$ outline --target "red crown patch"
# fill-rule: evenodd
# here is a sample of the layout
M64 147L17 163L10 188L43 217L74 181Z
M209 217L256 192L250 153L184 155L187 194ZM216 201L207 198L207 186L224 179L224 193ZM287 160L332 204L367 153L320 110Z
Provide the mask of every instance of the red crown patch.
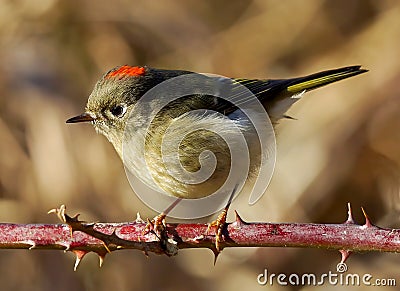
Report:
M121 78L127 76L137 76L144 75L145 73L145 68L136 66L134 67L126 65L124 65L112 71L106 75L106 78L115 77L119 77Z

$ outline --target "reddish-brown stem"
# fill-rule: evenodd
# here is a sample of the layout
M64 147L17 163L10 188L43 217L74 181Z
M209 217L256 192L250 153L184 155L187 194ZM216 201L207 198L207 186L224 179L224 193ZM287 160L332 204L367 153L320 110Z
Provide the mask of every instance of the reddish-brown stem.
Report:
M157 236L152 233L145 234L144 230L146 223L141 220L123 223L85 223L78 220L77 216L72 218L62 212L65 224L0 224L0 249L60 249L72 251L77 255L77 263L88 251L96 252L102 258L109 252L120 249L137 249L146 253L151 252L158 254L176 255L178 249L197 248L209 248L216 253L215 242L215 227L211 227L210 231L205 236L208 225L196 223L171 223L166 225L166 231L168 240L165 244L161 244ZM400 229L390 229L377 227L367 219L364 225L355 224L349 210L349 218L342 224L283 223L255 223L244 222L237 214L235 222L227 223L223 231L221 241L219 242L221 249L227 247L297 247L320 248L340 250L345 260L352 251L371 251L400 252Z
M340 224L285 223L247 223L237 217L236 221L227 224L221 243L221 247L311 247L331 249L343 249L355 251L373 251L400 252L400 229L393 229L381 228L368 223L361 225L347 222ZM11 224L1 223L0 228L0 248L23 248L59 249L97 251L104 248L104 243L98 239L76 230L71 237L71 227L67 224ZM108 238L113 234L122 240L130 241L126 245L121 241L121 248L137 248L143 250L140 245L157 242L157 238L152 233L143 235L143 230L146 225L146 222L128 222L124 223L98 223L94 224L80 223L84 226L93 226L95 230L105 235L104 239ZM208 225L196 223L172 223L167 225L167 234L176 242L179 249L188 248L214 248L215 227L211 227L210 232L205 236ZM147 250L158 253L164 253L157 247L149 247ZM131 242L138 242L137 246Z

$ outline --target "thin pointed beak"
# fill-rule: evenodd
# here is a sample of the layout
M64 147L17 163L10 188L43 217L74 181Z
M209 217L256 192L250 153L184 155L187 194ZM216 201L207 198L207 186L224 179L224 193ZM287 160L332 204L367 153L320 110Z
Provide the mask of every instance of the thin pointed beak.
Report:
M86 122L90 122L95 120L96 119L94 115L92 113L88 113L86 112L82 114L71 118L66 121L66 123L73 123Z

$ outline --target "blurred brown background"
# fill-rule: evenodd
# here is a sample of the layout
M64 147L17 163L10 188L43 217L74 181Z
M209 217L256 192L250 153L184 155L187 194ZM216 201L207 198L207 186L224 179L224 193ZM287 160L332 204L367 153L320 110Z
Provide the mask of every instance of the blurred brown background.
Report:
M251 207L246 204L247 198L237 200L232 207L240 212L244 219L256 221L341 223L346 220L346 203L351 201L358 223L364 223L359 207L364 206L373 222L384 227L399 227L400 107L400 1L277 1L112 1L34 1L0 1L0 221L24 223L58 223L56 217L46 215L47 210L65 203L71 214L79 212L84 220L107 221L125 221L134 219L138 210L146 218L156 214L145 207L131 191L123 167L112 146L89 125L66 125L65 120L81 112L94 83L104 72L117 65L126 64L185 69L234 77L261 78L281 78L298 76L346 65L360 64L369 69L369 73L309 93L290 110L289 114L297 119L280 122L278 136L278 161L273 180L266 194L256 205ZM335 270L340 257L338 252L324 250L272 248L268 249L225 249L214 267L212 252L205 250L184 250L175 258L151 255L149 260L138 251L116 252L106 258L104 266L99 270L96 255L87 255L77 272L73 272L73 256L59 251L0 251L0 290L234 290L240 287L249 290L261 289L255 278L266 268L273 273L324 273ZM398 254L354 254L348 261L349 273L371 273L376 278L396 278L400 284L400 258ZM283 288L274 284L268 290L279 290Z

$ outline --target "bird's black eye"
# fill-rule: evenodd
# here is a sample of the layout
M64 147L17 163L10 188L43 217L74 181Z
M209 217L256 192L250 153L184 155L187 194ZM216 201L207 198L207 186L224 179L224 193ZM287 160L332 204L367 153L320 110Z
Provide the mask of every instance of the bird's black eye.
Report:
M125 114L126 110L126 105L124 104L118 104L120 105L115 105L115 106L111 108L110 112L116 117L121 117Z

